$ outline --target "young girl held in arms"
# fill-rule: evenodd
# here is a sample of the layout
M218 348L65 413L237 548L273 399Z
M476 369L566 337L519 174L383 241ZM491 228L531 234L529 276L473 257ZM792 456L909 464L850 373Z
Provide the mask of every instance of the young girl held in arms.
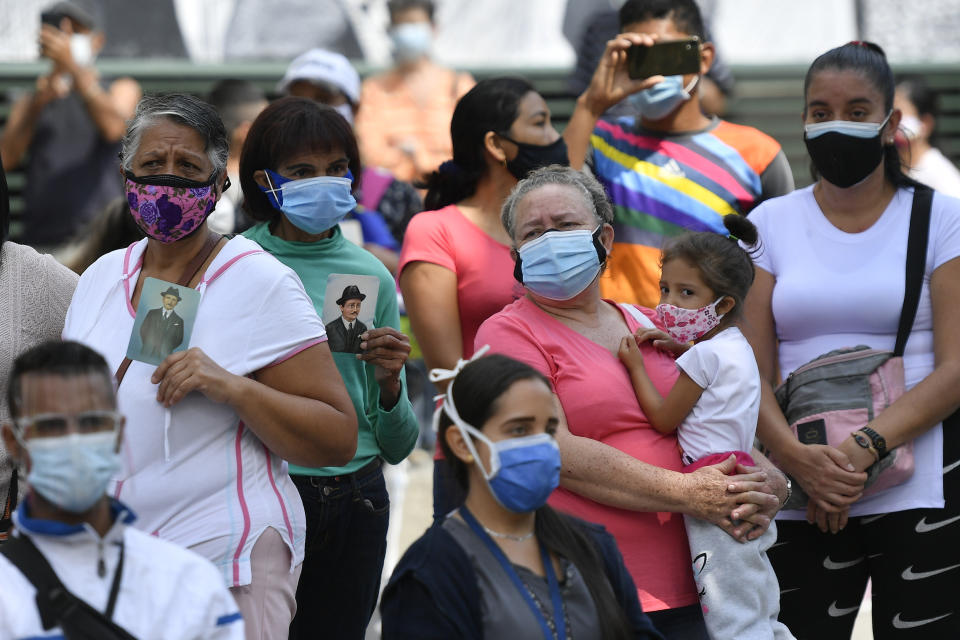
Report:
M753 351L735 323L743 312L744 299L755 277L751 256L738 244L737 238L749 247L757 244L757 229L745 217L734 214L723 218L730 237L710 232L687 233L668 243L661 254L661 299L656 311L666 332L646 328L622 340L618 354L630 373L640 406L658 432L669 434L676 430L685 472L720 462L734 454L742 465L755 465L750 455L755 433L761 397L761 382ZM712 523L684 516L705 621L713 640L785 639L794 637L777 618L779 610L779 585L765 552L777 540L774 523L761 537L746 543L738 542ZM653 339L656 346L682 353L676 362L680 375L668 395L662 398L647 375L638 343Z

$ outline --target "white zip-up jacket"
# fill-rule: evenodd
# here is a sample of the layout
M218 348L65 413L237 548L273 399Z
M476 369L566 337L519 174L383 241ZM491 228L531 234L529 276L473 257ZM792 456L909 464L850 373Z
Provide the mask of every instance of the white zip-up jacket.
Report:
M115 523L102 539L90 525L68 525L61 522L29 518L29 499L14 513L15 535L26 535L42 553L66 588L101 612L105 611L122 544L125 558L112 620L140 640L244 639L244 627L241 615L220 574L210 562L194 553L139 531L129 525L136 516L116 500L110 506ZM44 631L36 605L34 585L0 553L0 640L55 639L64 637L59 627Z

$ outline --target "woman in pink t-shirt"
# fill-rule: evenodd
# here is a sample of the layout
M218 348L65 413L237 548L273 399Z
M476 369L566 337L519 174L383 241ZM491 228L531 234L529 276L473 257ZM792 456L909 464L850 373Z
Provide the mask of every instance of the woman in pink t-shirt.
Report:
M458 102L450 124L454 155L427 179L426 209L412 219L405 234L398 271L400 285L412 329L422 349L427 367L452 369L460 358L470 358L476 331L485 319L524 294L522 289L512 276L513 263L510 253L510 240L500 223L500 206L516 183L533 169L555 163L567 164L566 144L552 125L547 104L526 80L515 78L494 78L481 81ZM463 495L446 495L444 487L456 492L456 484L442 475L447 467L440 465L435 473L435 514L441 515L458 505Z
M649 423L638 404L629 375L617 355L621 339L644 327L661 338L641 344L648 374L661 393L669 391L677 375L667 335L655 328L651 312L601 299L598 279L613 244L612 209L601 187L593 178L568 168L548 166L519 183L503 206L503 223L514 245L526 295L487 320L478 331L476 342L527 363L546 375L560 401L567 422L556 431L563 462L560 486L551 497L551 505L587 520L602 524L614 535L637 587L642 606L665 637L706 638L681 513L713 522L736 538L760 536L787 493L783 474L741 468L743 475L728 477L735 467L734 459L684 475L675 434L661 435Z

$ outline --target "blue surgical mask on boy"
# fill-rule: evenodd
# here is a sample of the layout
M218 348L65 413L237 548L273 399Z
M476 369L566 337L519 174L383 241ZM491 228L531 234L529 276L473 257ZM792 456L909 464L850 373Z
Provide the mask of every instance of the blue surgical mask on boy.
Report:
M552 492L558 486L561 463L559 449L553 436L545 433L493 442L480 431L467 423L459 416L453 403L451 383L444 400L443 409L460 431L492 494L499 504L508 510L517 513L529 513L544 505ZM489 470L484 469L474 444L474 439L484 442L490 451Z
M536 295L552 300L569 300L581 293L592 283L599 273L606 258L606 251L600 240L601 224L594 231L584 230L568 231L548 230L539 237L519 248L514 274L516 279Z
M696 75L688 86L684 87L682 75L665 76L663 81L645 90L630 95L628 99L643 117L652 120L659 120L670 114L681 104L691 98L690 94L700 77Z
M83 513L89 509L103 496L109 480L120 470L120 459L117 449L117 430L86 434L72 433L63 436L44 438L35 438L25 441L18 438L30 456L30 470L26 480L31 488L51 503L70 513Z
M273 171L265 169L266 176L269 188L260 187L267 197L273 207L282 212L293 225L307 233L316 235L324 232L335 226L357 207L357 203L352 194L352 175L349 171L345 177L323 176L298 180L288 179Z

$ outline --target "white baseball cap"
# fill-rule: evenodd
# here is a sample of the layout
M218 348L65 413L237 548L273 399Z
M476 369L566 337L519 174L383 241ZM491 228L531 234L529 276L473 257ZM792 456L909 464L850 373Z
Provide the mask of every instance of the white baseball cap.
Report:
M276 90L281 93L286 93L289 87L293 82L303 80L316 83L325 83L333 86L344 93L354 106L358 103L360 96L360 77L347 58L341 54L317 48L308 51L295 58L288 67L282 80L278 83Z

